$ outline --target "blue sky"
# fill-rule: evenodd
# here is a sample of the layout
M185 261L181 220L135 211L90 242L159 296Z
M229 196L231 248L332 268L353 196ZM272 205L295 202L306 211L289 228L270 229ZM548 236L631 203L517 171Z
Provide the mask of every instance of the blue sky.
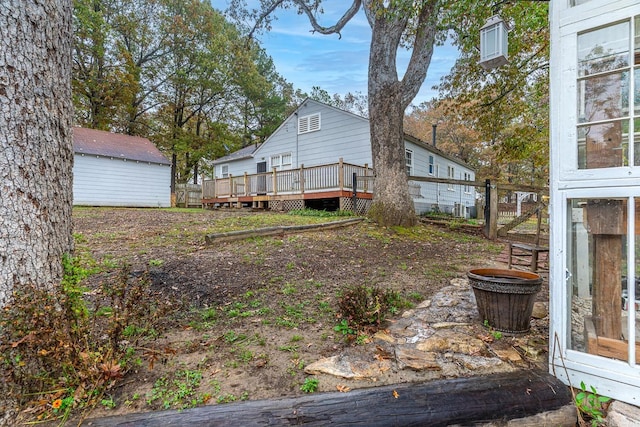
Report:
M367 93L367 76L370 34L370 28L363 12L359 12L342 30L342 39L335 34L329 35L314 34L310 32L311 26L306 15L297 15L296 11L278 9L275 14L279 20L273 22L271 31L262 33L258 38L266 52L273 58L277 71L297 89L310 92L313 86L319 86L330 94L337 93L341 95L351 92ZM458 55L457 49L451 46L440 46L435 49L427 75L420 92L413 102L414 106L435 97L438 93L430 88L439 83L441 76L448 74ZM321 25L329 26L334 24L346 8L344 0L323 0L325 13L321 21ZM402 52L398 58L399 75L403 73L410 56L409 52ZM227 7L227 0L212 0L213 7L224 11ZM249 5L256 4L256 0L248 0Z

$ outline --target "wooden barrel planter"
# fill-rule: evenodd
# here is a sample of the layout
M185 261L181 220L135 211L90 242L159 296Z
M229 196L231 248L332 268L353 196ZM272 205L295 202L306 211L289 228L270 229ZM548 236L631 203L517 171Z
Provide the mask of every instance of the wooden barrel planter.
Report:
M475 296L478 310L482 322L495 330L512 334L520 334L528 332L530 328L530 321L536 294L541 290L542 277L535 273L509 269L501 269L481 268L469 270L467 275Z

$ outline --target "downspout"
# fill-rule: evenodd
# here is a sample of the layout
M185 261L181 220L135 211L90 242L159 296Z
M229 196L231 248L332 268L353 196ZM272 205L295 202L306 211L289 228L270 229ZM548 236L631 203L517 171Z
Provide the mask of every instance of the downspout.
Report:
M295 164L296 170L298 167L298 150L299 140L298 121L298 113L297 111L294 113L296 118L296 123L295 130L296 134L295 153L295 157L296 159Z

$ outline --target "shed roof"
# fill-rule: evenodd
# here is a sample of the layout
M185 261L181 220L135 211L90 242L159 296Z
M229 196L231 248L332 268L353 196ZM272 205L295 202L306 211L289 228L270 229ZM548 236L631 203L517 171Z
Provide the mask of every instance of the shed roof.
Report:
M107 157L124 159L144 162L170 165L171 163L158 149L150 140L146 138L91 129L76 127L73 128L74 148L74 152L80 154L97 155Z

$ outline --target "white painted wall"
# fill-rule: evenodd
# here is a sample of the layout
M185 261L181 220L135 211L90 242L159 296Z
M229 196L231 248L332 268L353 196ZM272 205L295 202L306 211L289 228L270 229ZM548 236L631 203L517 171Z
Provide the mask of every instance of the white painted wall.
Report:
M469 216L475 204L475 188L471 185L466 192L465 188L457 185L451 186L446 184L411 181L409 185L416 185L420 187L420 197L414 197L416 213L420 214L431 211L437 205L441 212L454 213L454 208L458 204L468 208L465 216ZM464 173L470 174L469 180L475 181L475 174L472 170L428 150L407 140L405 147L413 152L414 159L413 168L413 176L419 176L441 178L448 178L447 173L449 166L454 168L454 175L453 179L464 180ZM429 174L429 155L434 157L433 173Z
M76 154L74 158L73 205L90 206L149 207L170 207L170 183L171 169L169 165L150 164L135 161Z
M275 133L254 154L255 162L269 161L270 157L277 154L292 153L292 167L295 168L301 165L312 166L337 163L340 157L344 162L359 165L372 164L371 149L369 141L369 123L367 119L309 100L298 110L298 115L292 114ZM298 118L320 112L321 127L319 131L305 133L298 135L297 126ZM268 171L272 165L268 162Z

